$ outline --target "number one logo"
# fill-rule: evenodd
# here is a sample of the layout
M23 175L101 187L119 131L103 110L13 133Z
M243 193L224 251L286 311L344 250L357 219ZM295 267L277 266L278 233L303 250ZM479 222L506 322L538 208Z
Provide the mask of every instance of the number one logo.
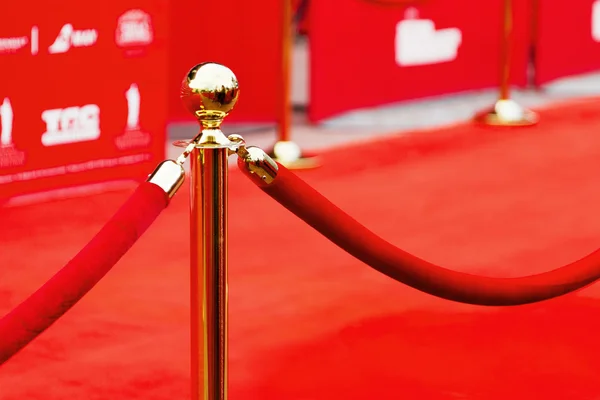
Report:
M9 98L5 98L0 106L0 121L1 125L0 138L0 147L8 146L12 145L12 138L13 112Z
M127 130L139 130L140 103L141 101L140 97L140 93L137 84L133 83L130 87L126 92L126 97L128 109L127 122Z

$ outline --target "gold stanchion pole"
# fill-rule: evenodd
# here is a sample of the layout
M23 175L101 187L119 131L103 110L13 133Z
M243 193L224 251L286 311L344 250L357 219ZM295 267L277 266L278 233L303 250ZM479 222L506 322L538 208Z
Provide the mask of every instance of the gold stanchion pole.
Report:
M319 162L317 157L308 157L302 153L301 149L296 143L292 141L290 133L291 129L291 80L292 62L291 64L294 33L294 27L292 23L292 7L291 0L283 0L282 5L283 9L282 24L282 68L281 75L282 79L281 83L280 114L278 126L278 138L273 148L269 153L273 158L290 169L304 169L319 167Z
M200 134L192 141L183 143L187 153L191 152L191 339L192 400L226 400L228 379L228 310L227 255L227 205L228 155L240 145L227 139L220 128L223 120L235 105L239 91L237 79L231 70L221 65L213 63L203 63L192 68L182 83L181 97L187 109L195 115L201 126Z
M538 115L520 105L510 97L511 56L512 52L513 24L513 0L503 0L503 13L502 34L500 54L500 91L499 98L492 109L476 115L475 120L486 125L503 126L528 126L536 124L539 120Z

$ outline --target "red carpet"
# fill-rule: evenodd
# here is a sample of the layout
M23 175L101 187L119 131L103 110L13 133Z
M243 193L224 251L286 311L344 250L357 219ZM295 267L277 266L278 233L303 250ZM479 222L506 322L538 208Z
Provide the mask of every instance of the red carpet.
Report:
M245 399L596 399L600 398L599 284L572 295L535 305L507 308L486 308L451 303L409 289L360 264L299 221L235 171L230 179L230 361L230 399ZM542 123L534 128L507 130L463 125L335 150L324 155L324 168L300 173L302 177L369 228L408 251L443 266L494 276L518 276L551 269L585 255L600 246L600 219L597 210L600 199L600 100L573 102L542 112ZM189 399L188 234L188 192L185 188L116 268L59 322L0 369L0 400L48 399ZM46 280L85 244L130 194L125 191L0 210L0 314L6 312Z

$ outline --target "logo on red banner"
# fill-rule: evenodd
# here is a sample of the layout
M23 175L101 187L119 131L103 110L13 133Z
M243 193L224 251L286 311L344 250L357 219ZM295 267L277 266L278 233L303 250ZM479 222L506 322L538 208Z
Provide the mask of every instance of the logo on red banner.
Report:
M593 4L592 9L592 37L595 41L600 42L600 0L596 0Z
M133 83L125 93L125 96L127 104L127 119L124 133L115 139L116 146L121 150L134 148L147 147L150 143L151 139L151 135L141 129L140 122L141 95L137 84Z
M12 145L12 137L13 119L14 117L12 108L11 103L9 98L5 98L0 106L0 121L1 125L0 138L0 147L7 147Z
M12 106L9 97L3 99L2 103L0 105L0 167L18 166L24 164L25 160L24 153L14 148L13 140L12 136L14 115Z
M51 146L67 144L98 139L100 135L100 110L98 106L94 104L89 104L80 107L76 106L62 109L53 109L42 112L41 118L46 124L46 131L41 138L43 146Z
M98 36L98 31L94 29L75 30L72 24L69 23L64 25L53 43L48 49L49 53L54 54L66 53L68 51L72 48L81 47L90 47L96 43Z
M14 53L23 48L28 44L29 40L28 36L21 36L19 37L14 37L0 38L0 53Z
M151 19L150 15L143 11L138 9L133 10L129 10L119 17L115 37L116 44L120 47L127 47L142 46L151 44L154 36Z
M25 49L29 43L30 50L33 55L38 54L38 46L39 40L38 27L34 25L31 29L31 36L26 36L4 37L5 38L0 37L0 54L13 54L19 52L19 50Z
M396 63L400 66L413 66L435 64L453 61L458 57L458 49L462 41L462 32L457 28L449 28L436 30L434 21L426 19L418 19L418 10L411 8L406 11L405 19L399 22L396 27L395 47Z

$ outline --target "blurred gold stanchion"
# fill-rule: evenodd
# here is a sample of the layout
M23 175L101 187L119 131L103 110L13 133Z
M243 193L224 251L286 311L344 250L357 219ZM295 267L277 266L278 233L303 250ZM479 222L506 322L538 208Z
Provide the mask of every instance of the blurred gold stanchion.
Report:
M200 133L193 141L175 143L186 147L182 158L190 154L191 160L191 344L192 400L226 400L228 380L228 285L227 258L227 208L228 156L238 148L240 144L227 138L220 129L221 123L235 105L239 93L238 82L232 71L221 65L213 63L203 63L192 68L182 83L181 98L187 109L194 114L200 124Z
M304 155L300 147L295 142L291 140L291 96L292 48L295 35L292 20L292 7L291 0L283 0L282 41L282 67L281 97L279 100L281 106L278 124L278 136L277 140L269 154L273 158L280 163L290 169L304 169L315 168L319 166L319 159L314 156L308 156Z
M510 97L511 56L512 50L513 26L513 0L503 0L503 14L502 39L500 54L501 61L500 92L499 98L491 110L487 110L476 115L475 120L486 125L503 126L528 126L536 124L539 120L538 114L523 107Z

